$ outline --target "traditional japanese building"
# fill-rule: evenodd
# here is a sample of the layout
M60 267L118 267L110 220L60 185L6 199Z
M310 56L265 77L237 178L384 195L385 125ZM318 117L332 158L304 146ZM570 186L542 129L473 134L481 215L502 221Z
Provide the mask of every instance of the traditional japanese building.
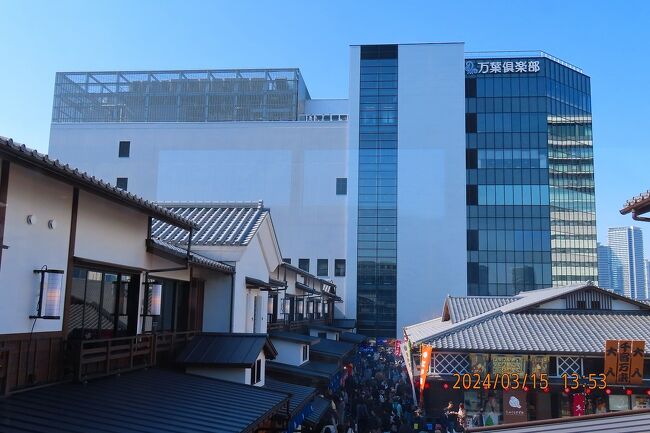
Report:
M648 346L650 334L650 305L597 287L590 283L531 291L508 297L447 297L440 317L405 328L404 335L407 342L407 355L415 380L419 383L420 363L428 358L430 362L423 388L423 405L433 418L451 401L457 404L464 401L470 417L483 408L486 425L582 415L649 407L650 389L650 352Z

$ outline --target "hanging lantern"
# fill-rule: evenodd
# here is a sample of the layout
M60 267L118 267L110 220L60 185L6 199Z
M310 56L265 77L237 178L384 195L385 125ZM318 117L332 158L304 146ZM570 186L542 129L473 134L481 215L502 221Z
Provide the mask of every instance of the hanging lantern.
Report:
M313 301L309 301L307 306L308 310L308 314L313 314L314 312L314 305Z
M150 300L149 314L153 316L157 316L161 314L162 283L150 283L150 289L149 302Z
M297 305L297 309L299 314L303 314L304 312L304 301L303 299L299 299Z
M323 310L324 314L329 314L329 303L324 303L323 306Z
M285 297L283 301L283 312L286 314L290 313L291 302L290 299L291 298Z
M35 298L33 314L28 317L35 319L37 318L46 319L60 319L61 315L60 311L64 272L63 270L50 270L45 266L39 270L34 270L34 284L35 288L34 292Z
M275 298L274 296L270 296L268 297L267 308L267 313L269 314L273 314L274 312Z

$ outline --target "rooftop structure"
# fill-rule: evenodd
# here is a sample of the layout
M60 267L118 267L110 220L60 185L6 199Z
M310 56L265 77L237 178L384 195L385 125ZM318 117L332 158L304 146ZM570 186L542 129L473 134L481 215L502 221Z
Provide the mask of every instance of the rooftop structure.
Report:
M299 69L283 69L181 70L169 71L61 72L56 75L52 123L115 122L212 122L235 121L288 121L297 120L304 110L304 101L310 98Z

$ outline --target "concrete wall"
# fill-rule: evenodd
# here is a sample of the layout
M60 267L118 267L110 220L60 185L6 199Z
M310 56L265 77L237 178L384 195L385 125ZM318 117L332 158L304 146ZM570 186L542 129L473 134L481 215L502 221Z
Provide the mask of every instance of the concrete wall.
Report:
M73 188L70 186L16 164L10 164L9 182L3 243L10 248L3 251L0 272L0 334L21 333L29 333L35 321L28 316L35 312L35 279L33 270L40 269L45 265L50 269L65 270L64 279L67 275L67 267ZM38 319L34 327L34 332L49 331L60 331L62 327L62 320L52 320ZM27 215L35 216L35 222L31 225L26 222ZM48 228L49 219L54 219L57 226L53 229ZM63 312L64 289L61 300L61 317Z
M426 44L400 45L398 55L398 116L398 216L397 322L398 336L404 326L430 319L441 309L446 295L466 295L466 271L465 134L464 80L464 44Z
M50 139L50 154L114 184L117 177L128 177L128 190L146 198L164 201L250 201L263 199L266 206L271 208L277 234L283 255L297 263L298 258L310 258L315 268L317 258L328 258L332 272L335 259L345 258L346 196L336 194L336 178L347 176L347 122L221 122L217 123L120 123L52 124ZM118 158L118 144L120 140L131 140L130 158ZM325 102L320 107L342 107L347 104L344 100ZM344 277L333 277L340 293L344 293Z

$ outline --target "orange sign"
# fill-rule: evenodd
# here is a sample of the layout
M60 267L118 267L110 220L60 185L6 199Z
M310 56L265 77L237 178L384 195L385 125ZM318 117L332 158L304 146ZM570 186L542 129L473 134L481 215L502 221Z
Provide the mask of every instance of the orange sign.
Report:
M621 384L625 384L630 383L630 374L632 347L632 340L619 340L618 349L618 354L617 373L616 382Z
M645 341L641 340L634 340L632 346L632 350L630 368L630 384L642 384L643 380L644 355L645 351Z
M645 341L641 340L607 340L605 347L605 356L604 371L607 383L630 384L641 384L643 380L643 372L645 348Z
M432 350L432 346L422 344L421 347L421 352L420 375L420 399L421 403L425 386L426 380L431 362Z
M606 340L605 349L605 355L604 372L606 376L607 383L615 383L616 381L617 368L618 350L618 340Z

